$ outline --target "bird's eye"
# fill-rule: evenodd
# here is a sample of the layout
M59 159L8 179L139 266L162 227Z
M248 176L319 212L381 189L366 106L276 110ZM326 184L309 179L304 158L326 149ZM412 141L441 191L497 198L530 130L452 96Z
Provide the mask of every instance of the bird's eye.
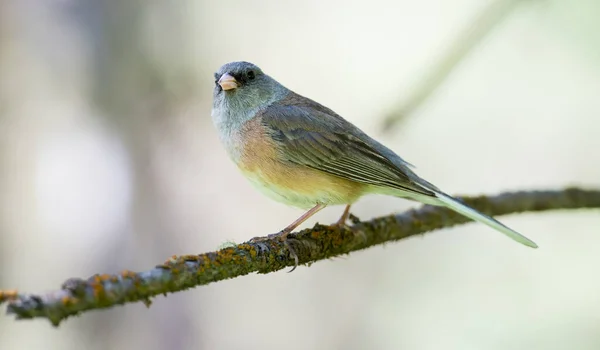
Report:
M250 80L253 80L255 78L255 74L254 71L250 70L251 71L248 71L247 75Z

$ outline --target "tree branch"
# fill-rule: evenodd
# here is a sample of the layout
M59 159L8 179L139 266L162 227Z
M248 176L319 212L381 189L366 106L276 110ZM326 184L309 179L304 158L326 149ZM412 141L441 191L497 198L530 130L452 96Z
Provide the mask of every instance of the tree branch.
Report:
M68 317L85 311L106 308L127 303L140 301L150 306L150 298L158 295L176 292L222 280L245 275L253 272L268 273L294 265L294 261L283 243L276 239L266 240L256 243L247 242L216 251L197 255L175 256L151 270L139 273L124 271L119 274L95 275L87 279L73 278L63 283L61 289L43 294L23 294L16 291L0 291L0 303L7 302L7 313L16 315L17 319L46 318L55 326ZM402 239L427 232L468 222L469 220L461 215L442 207L425 206L417 210L410 210L402 214L383 217L363 222L356 221L354 226L365 235L356 235L350 230L332 230L328 227L320 225L290 235L290 243L296 251L301 264L307 264L388 242ZM600 190L569 189L554 191L529 191L506 193L495 196L465 197L464 202L487 214L496 216L514 213L564 209L600 208Z

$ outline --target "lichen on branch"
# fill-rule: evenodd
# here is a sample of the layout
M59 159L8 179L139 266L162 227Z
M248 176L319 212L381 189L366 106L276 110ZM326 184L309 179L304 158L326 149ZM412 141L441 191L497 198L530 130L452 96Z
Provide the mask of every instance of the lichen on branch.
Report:
M257 242L253 241L231 246L212 252L194 255L174 256L150 270L142 272L123 271L117 274L98 274L86 279L72 278L64 282L60 289L42 294L19 293L15 290L0 290L0 304L7 303L7 313L15 315L17 319L46 318L55 326L68 317L92 310L107 308L132 302L144 302L148 307L153 296L177 292L198 286L255 272L266 273L277 271L289 266L294 266L294 260L284 243L277 239L265 239ZM443 207L424 206L418 209L361 222L356 220L352 230L346 229L333 230L328 226L319 225L290 235L289 240L299 259L299 264L307 264L381 244L468 222L468 218ZM489 215L497 216L515 213L565 209L600 208L600 191L569 188L564 190L548 191L527 191L506 193L494 196L462 197L463 201L474 208Z

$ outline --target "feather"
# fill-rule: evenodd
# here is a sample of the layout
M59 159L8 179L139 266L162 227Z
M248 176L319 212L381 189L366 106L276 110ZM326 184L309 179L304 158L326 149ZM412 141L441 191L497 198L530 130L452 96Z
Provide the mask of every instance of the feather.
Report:
M468 206L449 196L442 193L436 193L436 196L443 205L473 220L484 224L504 234L517 242L532 248L538 248L537 244L531 240L512 229L506 226L493 218L486 215Z

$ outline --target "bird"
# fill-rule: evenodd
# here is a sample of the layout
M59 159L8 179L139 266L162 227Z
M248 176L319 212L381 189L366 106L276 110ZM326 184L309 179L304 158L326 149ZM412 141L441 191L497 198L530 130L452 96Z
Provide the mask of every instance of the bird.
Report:
M445 193L436 186L420 177L412 170L413 166L391 150L330 109L289 89L264 72L255 64L243 61L235 61L222 65L216 72L211 117L229 157L236 163L242 174L258 189L270 198L288 205L306 210L304 214L277 233L268 237L277 236L285 242L290 233L309 218L329 205L346 205L343 214L333 226L344 226L349 216L351 205L364 195L371 194L390 195L436 206L444 206L478 222L482 223L531 248L538 248L536 243L493 218L474 209ZM297 266L299 257L291 251Z

